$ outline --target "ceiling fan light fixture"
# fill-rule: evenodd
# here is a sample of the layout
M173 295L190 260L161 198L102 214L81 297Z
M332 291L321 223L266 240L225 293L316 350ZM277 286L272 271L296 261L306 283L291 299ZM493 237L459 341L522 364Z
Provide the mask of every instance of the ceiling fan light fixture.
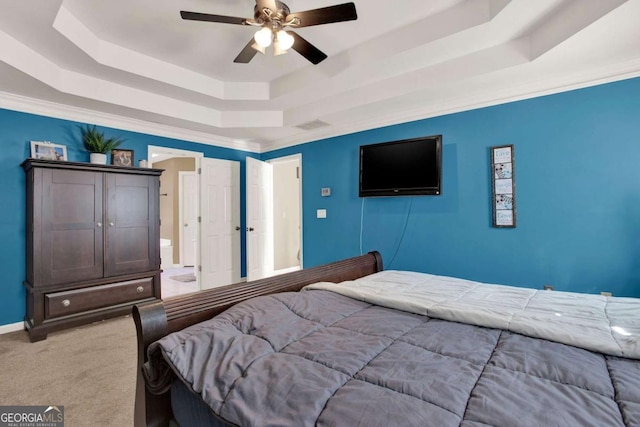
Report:
M264 55L266 52L266 48L261 46L256 42L254 42L251 46L253 49L260 53Z
M277 39L277 37L275 41L274 39L273 48L273 55L276 56L282 55L287 53L288 51L284 49L282 49L281 45Z
M290 35L290 34L283 30L279 30L276 35L278 44L279 44L279 48L284 51L286 51L292 47L294 43L294 37Z
M289 7L281 0L255 0L253 19L186 11L180 11L181 19L193 21L201 21L258 27L260 27L254 35L236 57L233 62L245 64L249 63L257 52L265 53L267 47L273 44L274 54L279 55L286 53L292 48L315 66L327 58L325 54L294 31L287 32L282 30L291 27L295 29L340 22L356 20L357 16L355 4L351 2L294 13L290 13Z
M264 27L256 32L254 36L254 39L258 45L264 48L265 48L271 45L273 36L272 31L268 28Z

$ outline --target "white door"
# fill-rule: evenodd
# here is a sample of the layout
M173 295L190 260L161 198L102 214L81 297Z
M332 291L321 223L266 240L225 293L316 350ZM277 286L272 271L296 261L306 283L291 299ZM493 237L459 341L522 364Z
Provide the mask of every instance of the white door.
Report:
M250 281L274 275L274 252L273 213L273 165L246 157L246 192L247 206L246 215L247 227L246 231L247 257L247 280Z
M201 290L240 282L240 162L206 158L201 158L200 197L201 228L200 235L200 266L199 277Z
M197 189L197 174L194 172L179 171L180 208L179 216L180 224L180 264L184 266L194 266L196 259L196 247L198 238Z

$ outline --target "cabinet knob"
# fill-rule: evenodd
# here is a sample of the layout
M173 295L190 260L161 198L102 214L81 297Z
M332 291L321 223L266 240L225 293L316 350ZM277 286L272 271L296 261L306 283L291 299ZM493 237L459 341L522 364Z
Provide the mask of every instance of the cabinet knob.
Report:
M136 289L137 293L142 293L144 290L143 286L138 286Z
M242 228L240 226L236 226L235 229L237 231L238 231Z
M69 299L65 299L61 301L62 306L65 307L69 307L71 303Z
M98 228L101 228L102 227L102 223L100 222L98 222L97 225Z
M109 222L109 226L112 227L114 226L114 223L113 222Z

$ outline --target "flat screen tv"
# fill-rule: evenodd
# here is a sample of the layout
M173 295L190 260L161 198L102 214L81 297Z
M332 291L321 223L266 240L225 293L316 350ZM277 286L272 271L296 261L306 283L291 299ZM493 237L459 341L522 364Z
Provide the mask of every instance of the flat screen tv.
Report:
M431 136L360 146L359 197L368 197L401 196L418 195L439 195L441 191L441 155L442 135Z

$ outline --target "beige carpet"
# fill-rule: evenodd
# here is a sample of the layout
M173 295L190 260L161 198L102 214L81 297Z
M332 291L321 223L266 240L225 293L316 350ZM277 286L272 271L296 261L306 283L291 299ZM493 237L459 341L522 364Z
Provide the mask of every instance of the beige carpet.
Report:
M46 340L30 344L26 331L0 335L0 405L63 405L66 427L104 426L128 427L133 425L133 414L136 372L136 340L135 327L131 317L127 316L50 334Z

